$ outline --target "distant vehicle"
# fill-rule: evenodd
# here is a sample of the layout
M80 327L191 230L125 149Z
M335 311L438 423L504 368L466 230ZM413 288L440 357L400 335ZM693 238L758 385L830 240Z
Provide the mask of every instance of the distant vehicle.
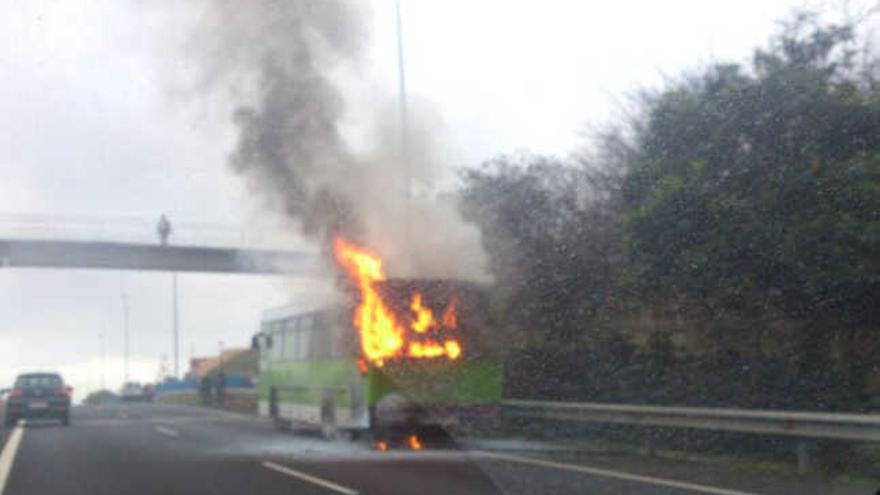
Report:
M120 400L123 402L143 402L147 400L143 386L137 382L127 382L122 387L120 391Z
M69 425L72 388L65 385L61 375L57 373L29 373L19 375L15 382L14 387L9 393L6 401L5 422L7 427L14 425L20 419L58 419L64 426Z
M95 406L115 404L119 404L120 400L118 395L108 390L101 390L90 393L83 401L84 404Z
M458 301L458 321L452 321L446 337L452 336L460 346L454 356L394 357L380 363L367 361L358 338L358 330L352 323L352 307L326 307L316 311L302 311L301 307L290 306L269 310L264 315L260 331L254 336L253 343L260 351L260 374L258 382L259 415L271 417L281 426L294 423L318 426L328 435L343 430L355 435L369 431L378 437L395 436L400 433L459 423L478 417L490 420L501 400L502 388L502 368L500 362L478 335L486 324L481 308L485 307L484 294L474 285L450 281L398 280L384 282L381 287L389 305L403 315L411 306L409 292L425 293L426 300ZM424 334L439 339L444 337L439 328ZM407 337L413 342L421 342L423 335L414 332ZM439 316L446 304L441 304L434 309Z
M142 389L142 393L144 401L151 402L154 400L155 394L155 385L151 384L145 384Z

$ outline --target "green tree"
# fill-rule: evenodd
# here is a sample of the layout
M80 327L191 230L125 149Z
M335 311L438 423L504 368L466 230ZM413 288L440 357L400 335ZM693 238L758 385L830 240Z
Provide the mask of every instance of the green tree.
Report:
M627 245L633 264L633 279L645 293L683 298L708 317L838 319L861 324L876 317L880 267L880 100L870 81L854 66L852 29L818 24L812 16L801 15L788 25L767 50L757 50L750 67L717 65L645 100L645 118L635 128L622 196L627 207Z
M693 403L735 401L732 390L748 405L823 408L865 405L865 380L880 351L880 333L875 331L880 303L880 87L873 75L879 62L870 56L857 60L852 28L820 24L815 16L799 15L787 24L766 49L756 50L750 64L716 64L681 79L662 91L642 95L629 121L600 133L596 153L576 164L541 156L502 157L462 173L461 207L464 216L479 226L495 280L494 295L502 322L531 347L564 343L535 350L525 364L557 359L546 374L540 369L525 371L552 396L603 394L609 384L586 385L581 372L612 353L614 340L598 330L652 330L642 351L625 351L606 368L630 378L615 397L647 394L641 386L651 382L657 400L675 396L687 381ZM678 330L689 330L702 351L683 357L674 344ZM704 376L684 370L709 370ZM555 351L580 346L568 354Z
M503 321L508 327L525 331L532 342L563 341L583 335L588 322L594 322L600 311L611 303L618 294L616 290L621 261L620 222L616 212L584 170L548 157L526 155L492 160L479 169L464 170L461 203L464 215L480 227L485 248L490 254L490 270L494 278Z

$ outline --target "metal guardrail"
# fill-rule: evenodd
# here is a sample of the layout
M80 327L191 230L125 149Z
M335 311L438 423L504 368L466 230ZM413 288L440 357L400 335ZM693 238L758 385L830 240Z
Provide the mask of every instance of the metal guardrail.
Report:
M746 433L784 435L797 437L873 441L880 441L880 415L841 413L830 413L687 407L672 407L641 405L553 402L522 400L506 400L502 402L506 414L523 417L569 421L622 424L644 426L702 429Z

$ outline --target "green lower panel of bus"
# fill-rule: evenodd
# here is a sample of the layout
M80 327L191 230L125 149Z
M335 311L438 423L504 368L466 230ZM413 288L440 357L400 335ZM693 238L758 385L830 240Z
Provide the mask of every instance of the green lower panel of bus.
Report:
M348 406L360 396L367 406L374 406L383 397L392 393L401 395L417 403L439 405L472 405L496 403L501 400L502 388L502 371L500 362L490 360L447 362L418 361L414 362L390 363L381 368L372 367L365 376L359 374L354 360L348 359L295 361L269 363L261 374L258 389L260 400L268 400L272 387L276 388L277 400L282 403L319 404L331 395L336 406Z
M493 361L476 361L444 362L421 361L398 363L392 363L382 368L371 368L366 385L366 399L368 404L374 405L384 396L390 393L397 393L417 403L436 405L472 405L494 403L501 400L502 388L502 371L500 363Z
M349 406L351 398L348 390L353 386L358 386L359 379L355 363L350 360L336 359L328 360L293 361L271 363L262 371L257 391L261 400L268 400L271 388L276 388L279 402L307 404L319 404L329 391L334 395L334 400L338 406Z

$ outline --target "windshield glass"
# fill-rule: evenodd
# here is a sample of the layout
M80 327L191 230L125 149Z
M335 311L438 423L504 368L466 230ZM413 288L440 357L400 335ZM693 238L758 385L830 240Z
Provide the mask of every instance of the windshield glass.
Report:
M56 375L25 375L18 378L15 383L15 387L38 388L62 387L63 383L60 377Z
M712 1L424 0L28 0L0 10L0 413L0 495L68 493L562 494L875 495L880 489L880 6L876 0L770 0Z

